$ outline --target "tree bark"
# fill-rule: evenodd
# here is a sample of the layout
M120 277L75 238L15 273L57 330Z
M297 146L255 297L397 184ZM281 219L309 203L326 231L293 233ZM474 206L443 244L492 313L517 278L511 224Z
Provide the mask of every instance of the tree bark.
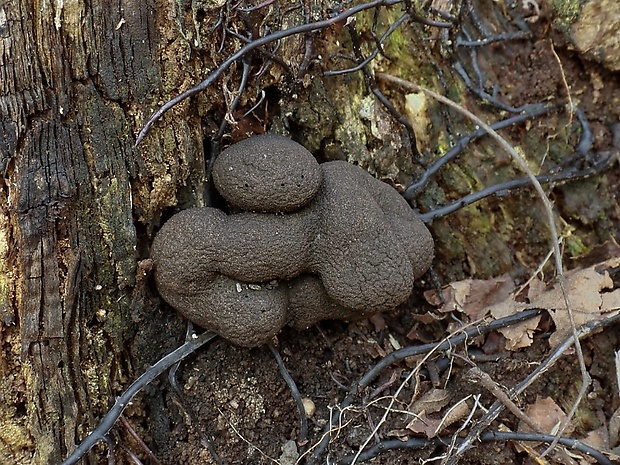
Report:
M115 394L115 385L133 375L126 345L135 331L130 315L137 256L137 238L132 206L133 189L149 189L148 171L133 145L136 116L150 110L142 105L160 86L160 65L157 61L158 41L155 3L131 0L118 2L45 2L20 0L3 2L0 8L0 82L2 111L0 157L4 258L3 326L2 402L0 422L12 433L2 438L1 463L59 463L94 425Z

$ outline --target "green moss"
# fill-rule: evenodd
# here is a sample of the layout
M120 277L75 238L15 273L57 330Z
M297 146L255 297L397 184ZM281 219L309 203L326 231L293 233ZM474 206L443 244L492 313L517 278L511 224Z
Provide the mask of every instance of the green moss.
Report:
M555 27L564 33L568 32L571 26L577 19L581 10L582 6L586 3L585 0L553 0L552 6L556 16L554 23Z
M580 237L573 235L571 235L566 238L565 243L565 250L569 257L574 258L579 257L584 255L588 252L589 248L585 245Z

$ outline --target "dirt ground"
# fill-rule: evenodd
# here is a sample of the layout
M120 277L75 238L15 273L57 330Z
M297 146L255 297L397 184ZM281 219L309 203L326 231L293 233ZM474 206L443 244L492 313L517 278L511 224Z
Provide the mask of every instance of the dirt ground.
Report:
M295 464L295 454L284 454L285 446L301 454L318 444L331 417L347 394L346 389L385 356L400 347L439 341L469 316L459 313L441 313L422 296L436 285L428 276L419 281L409 301L395 310L358 323L324 322L302 333L287 329L278 336L276 344L302 396L311 400L317 410L310 415L308 440L299 442L300 427L296 405L268 347L246 350L218 339L189 358L178 370L177 379L182 395L177 395L163 376L143 393L124 414L161 463L216 464L205 442L208 438L223 464ZM463 378L474 363L503 389L515 387L548 356L555 323L545 311L528 347L512 351L506 350L506 338L495 331L446 352L435 354L425 363L417 383L411 380L401 385L420 359L409 358L387 367L348 407L320 463L336 463L382 441L426 436L411 426L413 402L434 390L446 397L425 408L428 419L442 419L448 409L464 399L471 412L474 397L479 401L472 422L497 399L488 390ZM545 3L539 17L530 23L534 36L526 40L502 42L478 50L479 63L491 89L494 81L502 83L499 97L515 107L554 98L566 98L567 85L589 121L593 140L592 155L613 150L612 125L618 123L620 111L618 70L575 49L558 23L561 18ZM434 222L431 228L437 243L435 270L442 286L467 277L486 279L506 273L518 284L527 281L549 250L544 217L532 192L523 190L487 199L473 208ZM619 239L620 215L617 196L620 174L617 164L603 173L547 190L560 216L571 224L565 246L567 268L604 261L619 252L614 246L596 247ZM569 437L590 439L601 450L618 446L616 411L620 406L615 355L620 347L618 323L585 339L582 344L586 368L594 381L571 422ZM549 140L564 139L545 154L550 165L565 161L584 135L576 116L560 111L504 132L511 141L519 141L523 152L549 145ZM514 401L522 410L548 398L565 413L571 410L582 380L575 352L570 349L550 370ZM545 445L500 441L477 443L459 462L465 464L536 463ZM485 141L458 161L463 173L489 166L485 182L500 178L510 159ZM447 447L430 442L424 448L384 451L368 462L380 464L416 464L445 453ZM158 323L167 320L166 333L183 335L185 323L158 299L154 289L150 289ZM505 232L507 246L488 257L483 228L496 228ZM473 425L463 415L439 430L441 438L464 437ZM547 457L548 463L595 463L580 452L562 450ZM518 431L519 420L505 409L488 429ZM148 457L121 426L113 433L148 464ZM135 346L148 354L151 337L163 329L145 326ZM437 200L428 193L419 197L418 206L424 212L432 208ZM456 197L462 187L445 188L453 181L446 175L436 182L451 196ZM376 435L372 433L399 389L398 397ZM479 98L468 94L471 107L486 111ZM482 224L476 210L496 219L496 224ZM613 288L620 285L617 269ZM170 340L171 348L183 342ZM481 227L472 233L472 222ZM546 278L554 273L547 267Z

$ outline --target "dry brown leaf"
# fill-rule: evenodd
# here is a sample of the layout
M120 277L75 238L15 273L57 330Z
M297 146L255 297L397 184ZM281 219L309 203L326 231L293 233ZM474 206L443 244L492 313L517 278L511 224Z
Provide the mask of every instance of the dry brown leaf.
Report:
M387 432L387 436L390 437L394 437L402 441L406 441L409 439L409 435L411 431L404 429L395 429Z
M435 437L444 431L449 426L467 416L470 412L470 407L465 401L461 401L443 414L442 418L429 417L426 411L423 410L413 418L406 427L409 430L415 433L426 435L429 439Z
M417 414L423 412L434 413L439 411L448 404L451 398L451 395L449 391L444 389L431 389L414 402L409 409L412 413Z
M474 280L470 279L452 283L443 290L444 298L446 302L440 310L442 312L451 312L456 310L469 316L472 322L484 316L488 307L506 300L514 289L514 284L509 275L503 275L496 278L485 280Z
M604 313L620 309L620 289L613 290L615 291L602 294L602 304L601 309Z
M443 430L451 425L456 422L468 416L471 412L471 408L465 400L463 399L450 408L445 414L441 420L440 426L436 429L435 434L440 434Z
M420 434L425 434L428 438L432 438L435 436L435 432L440 424L441 420L428 417L424 411L421 411L406 427L407 429L415 433Z
M487 311L496 319L512 315L531 308L542 308L549 311L557 330L550 336L550 346L555 347L571 334L572 330L563 294L558 284L547 290L546 284L534 278L528 286L528 303L514 301L514 296L508 295L515 289L510 278L506 275L498 278L484 281L470 279L452 283L444 289L445 304L439 311L444 312L457 311L467 314L473 320L483 317ZM565 275L565 288L576 325L580 326L599 317L603 314L620 309L620 289L613 289L614 285L607 269L620 267L620 257L615 257L587 268L569 271ZM514 350L531 345L534 332L537 328L541 317L537 317L498 331L506 338L506 349Z
M614 286L613 281L609 275L607 269L616 267L620 265L620 257L615 257L601 264L584 269L571 271L565 274L565 288L576 325L579 326L597 318L601 315L619 308L620 290L609 292ZM556 331L550 336L550 346L555 347L572 333L568 312L565 307L564 297L559 285L555 285L552 289L545 291L531 301L529 308L544 308L548 310L556 326Z
M506 349L514 351L524 347L529 347L533 340L533 333L537 328L541 317L540 315L530 319L498 330L506 339ZM505 317L518 313L529 307L528 305L523 303L512 300L507 300L504 302L490 307L490 313L495 319L499 319Z
M588 433L585 438L580 439L580 441L598 450L609 450L609 438L608 433L605 427L601 427Z
M549 397L543 398L538 395L535 403L527 406L525 413L530 419L536 423L545 431L549 434L553 434L558 426L566 419L566 415L559 406L555 403L553 399ZM532 432L531 428L523 422L519 422L518 431L523 432ZM568 436L572 432L573 428L570 422L564 434Z

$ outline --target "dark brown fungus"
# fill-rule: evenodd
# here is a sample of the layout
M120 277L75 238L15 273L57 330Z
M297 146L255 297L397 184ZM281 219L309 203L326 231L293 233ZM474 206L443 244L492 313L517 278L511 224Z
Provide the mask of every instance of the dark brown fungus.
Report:
M266 212L285 212L294 211L306 205L314 198L321 184L321 170L311 153L302 146L289 139L280 136L267 134L262 136L248 138L231 146L218 157L213 168L213 177L216 188L229 203L240 210Z
M232 146L221 154L214 167L215 185L229 203L241 211L228 215L214 208L196 208L177 213L161 228L152 245L156 283L163 298L190 320L241 346L252 347L267 342L287 324L302 329L324 319L359 320L381 311L393 308L407 299L412 289L413 281L428 269L434 256L434 244L429 231L397 192L356 166L337 161L319 165L303 147L283 137L269 135L251 138Z

